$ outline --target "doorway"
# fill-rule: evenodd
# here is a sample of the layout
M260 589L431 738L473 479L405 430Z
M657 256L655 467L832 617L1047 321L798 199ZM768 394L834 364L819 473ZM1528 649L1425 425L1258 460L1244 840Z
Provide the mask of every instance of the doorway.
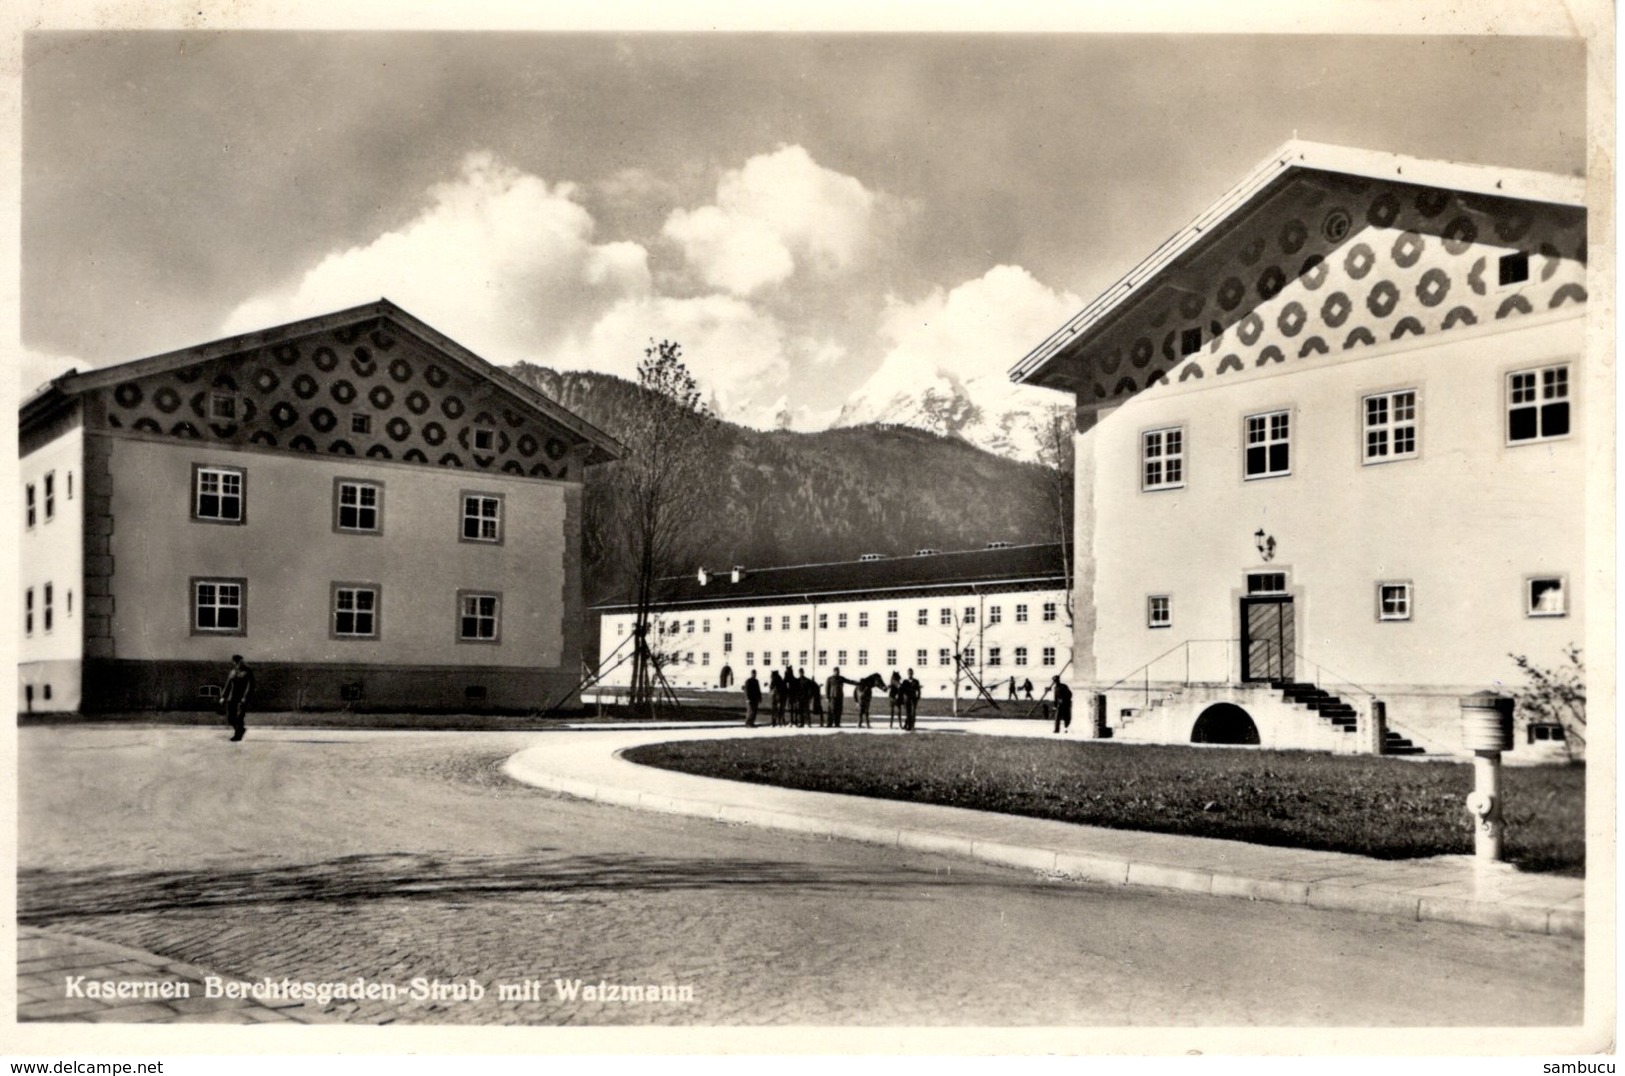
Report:
M1242 645L1242 682L1286 681L1291 679L1295 653L1295 621L1292 596L1267 596L1241 598Z

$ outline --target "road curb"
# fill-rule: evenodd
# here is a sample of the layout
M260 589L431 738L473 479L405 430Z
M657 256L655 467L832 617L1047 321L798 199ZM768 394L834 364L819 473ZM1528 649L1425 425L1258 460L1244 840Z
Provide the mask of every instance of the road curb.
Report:
M582 780L551 772L526 757L533 749L516 753L503 763L503 773L522 783L579 798L630 808L947 855L980 862L1113 885L1158 889L1218 897L1310 906L1321 910L1375 914L1415 921L1430 921L1584 939L1584 911L1516 905L1451 896L1430 896L1372 885L1354 885L1235 875L1204 869L1038 846L988 840L935 829L895 828L709 800L640 791L635 788ZM806 792L807 796L825 797L833 794ZM625 766L640 765L621 759Z

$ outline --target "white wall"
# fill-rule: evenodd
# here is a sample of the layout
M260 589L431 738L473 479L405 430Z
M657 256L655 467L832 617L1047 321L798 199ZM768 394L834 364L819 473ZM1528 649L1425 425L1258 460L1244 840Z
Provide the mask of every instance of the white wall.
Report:
M83 656L83 545L81 538L85 494L83 476L83 429L75 426L21 460L17 519L20 578L15 610L20 669L19 708L24 708L27 688L32 687L32 710L74 710L78 704L77 663ZM35 525L27 526L25 498L27 486L33 486L36 500ZM25 631L24 610L28 590L34 591L33 631ZM45 476L53 476L54 502L52 516L46 517ZM47 584L52 588L51 628L45 626L44 597Z

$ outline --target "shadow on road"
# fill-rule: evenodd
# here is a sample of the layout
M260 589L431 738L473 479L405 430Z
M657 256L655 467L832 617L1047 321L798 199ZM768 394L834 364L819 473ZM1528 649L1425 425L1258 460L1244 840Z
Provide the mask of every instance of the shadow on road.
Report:
M442 901L525 893L659 892L746 889L837 893L859 884L869 899L904 899L905 889L917 899L919 885L987 886L988 878L885 866L872 869L837 869L819 865L740 858L678 859L630 855L572 855L543 851L521 855L464 857L420 854L355 855L295 866L186 871L22 870L18 877L19 923L38 926L86 917L217 907L311 902L334 903L420 898Z

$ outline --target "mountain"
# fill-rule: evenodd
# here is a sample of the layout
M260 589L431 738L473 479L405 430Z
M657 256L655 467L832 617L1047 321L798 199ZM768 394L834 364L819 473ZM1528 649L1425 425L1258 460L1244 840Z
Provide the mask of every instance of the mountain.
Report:
M704 517L715 522L704 544L707 567L790 565L856 558L864 553L907 554L921 548L952 550L980 548L990 541L1021 543L1052 541L1058 529L1045 499L1046 469L979 449L961 437L897 424L850 425L818 432L759 431L722 422L723 463L714 483L694 493L705 501ZM618 377L595 373L557 371L522 362L507 371L611 435L617 433L617 417L643 389ZM606 597L622 589L607 565L587 565L588 598ZM611 467L590 470L587 491L612 478Z
M963 380L946 371L939 371L931 380L883 398L855 397L844 406L833 424L836 428L886 423L908 426L960 440L989 452L1015 460L1031 462L1039 460L1039 429L1047 412L1057 407L1069 409L1069 404L1054 392L1013 384L997 373Z

